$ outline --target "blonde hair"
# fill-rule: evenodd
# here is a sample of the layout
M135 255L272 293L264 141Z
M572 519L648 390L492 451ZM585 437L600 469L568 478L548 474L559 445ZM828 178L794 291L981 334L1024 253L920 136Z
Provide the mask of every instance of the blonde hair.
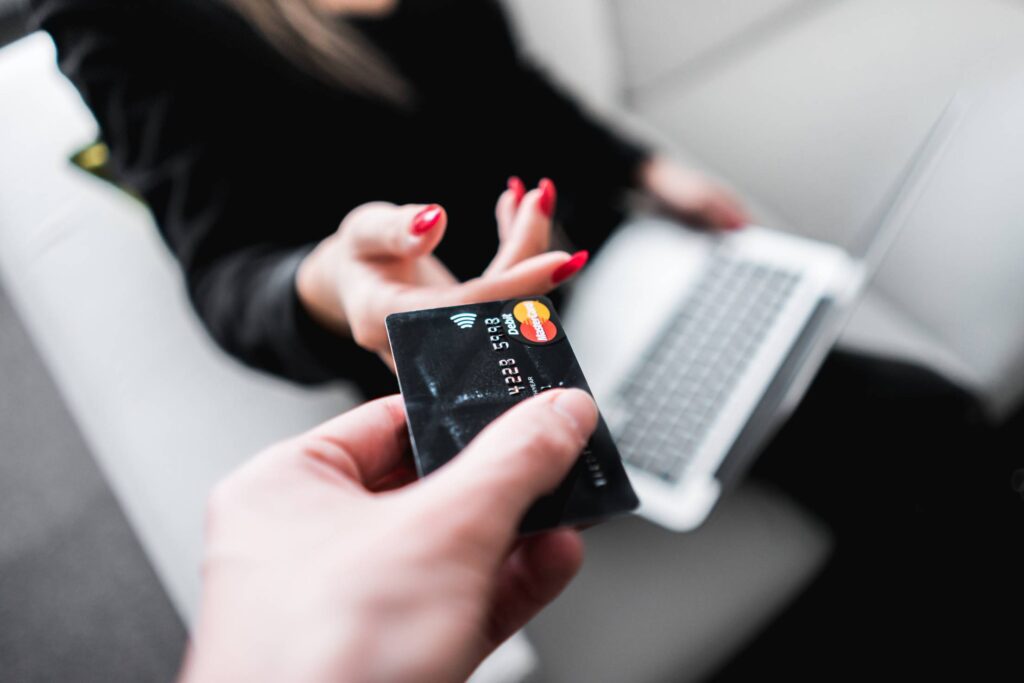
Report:
M358 94L386 101L399 106L406 106L411 102L412 93L408 84L389 62L385 56L350 26L339 19L315 8L310 0L226 0L229 4L253 25L275 48L299 67L332 84L338 85Z

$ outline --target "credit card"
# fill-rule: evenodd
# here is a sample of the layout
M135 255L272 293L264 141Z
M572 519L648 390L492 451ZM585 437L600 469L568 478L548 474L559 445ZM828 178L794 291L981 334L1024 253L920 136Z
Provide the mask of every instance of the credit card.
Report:
M388 316L386 324L408 420L414 459L421 478L447 463L465 448L475 436L502 413L530 397L553 388L578 388L591 392L551 302L546 296L399 313ZM639 503L627 477L620 456L602 417L596 430L567 477L553 493L538 500L523 519L519 530L523 533L592 522L634 510Z

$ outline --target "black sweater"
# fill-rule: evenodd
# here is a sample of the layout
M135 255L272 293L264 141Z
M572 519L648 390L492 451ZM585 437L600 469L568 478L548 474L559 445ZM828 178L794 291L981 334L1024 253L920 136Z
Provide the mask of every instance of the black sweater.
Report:
M56 41L61 69L73 80L98 120L118 177L145 197L165 239L182 266L193 305L213 337L226 350L251 365L304 383L349 377L371 395L394 390L394 382L377 358L314 323L297 298L293 278L300 259L320 240L335 230L346 212L367 201L442 203L451 217L448 232L437 253L457 277L468 278L480 273L497 248L493 204L511 174L534 184L541 176L551 176L559 189L559 218L578 247L595 249L613 227L622 190L631 183L644 152L597 124L518 56L503 13L493 0L407 0L388 18L351 22L388 57L414 90L415 104L406 110L356 96L301 71L276 52L238 16L214 0L34 0L34 21Z

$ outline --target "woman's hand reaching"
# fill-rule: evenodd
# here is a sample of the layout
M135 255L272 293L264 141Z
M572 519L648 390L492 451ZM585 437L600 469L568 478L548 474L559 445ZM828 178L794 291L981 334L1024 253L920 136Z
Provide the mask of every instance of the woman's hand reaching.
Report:
M539 187L527 192L515 177L496 205L500 248L482 276L460 283L432 253L444 236L448 218L440 205L396 205L380 202L364 204L348 214L337 231L318 245L300 265L296 283L299 296L312 315L326 326L351 337L362 347L375 352L391 367L392 363L384 322L390 313L546 293L578 271L587 259L586 251L573 255L560 251L548 251L555 194L552 182L543 180Z
M730 191L698 171L684 167L666 157L656 155L644 163L639 170L639 187L666 211L675 217L693 226L728 230L741 228L749 223L749 215L742 202Z

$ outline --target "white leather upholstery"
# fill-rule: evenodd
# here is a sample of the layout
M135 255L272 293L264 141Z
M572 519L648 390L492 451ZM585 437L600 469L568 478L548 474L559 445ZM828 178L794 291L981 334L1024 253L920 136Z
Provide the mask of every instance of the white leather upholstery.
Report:
M629 95L639 95L645 92L677 87L677 81L686 79L688 75L702 73L710 63L736 50L748 50L750 46L771 37L776 27L785 26L796 16L824 3L820 0L612 0L611 4L616 22L615 35L620 52L625 89Z

